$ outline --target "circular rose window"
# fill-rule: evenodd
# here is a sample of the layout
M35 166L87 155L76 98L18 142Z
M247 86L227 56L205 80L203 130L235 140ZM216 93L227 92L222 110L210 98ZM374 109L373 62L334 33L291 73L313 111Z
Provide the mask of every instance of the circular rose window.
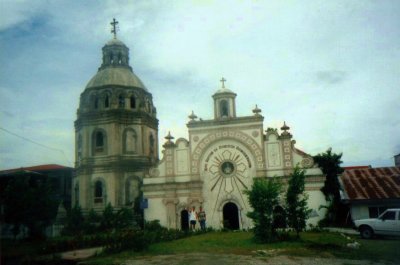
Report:
M229 161L226 161L221 164L221 170L223 174L228 176L232 174L234 172L235 168L234 164L233 163Z

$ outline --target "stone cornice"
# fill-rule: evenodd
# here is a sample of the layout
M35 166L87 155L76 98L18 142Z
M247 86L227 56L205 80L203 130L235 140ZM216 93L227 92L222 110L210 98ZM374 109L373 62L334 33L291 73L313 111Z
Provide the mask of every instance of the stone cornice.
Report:
M156 161L152 162L150 158L146 156L135 156L119 155L115 155L115 156L95 157L86 158L81 161L80 165L76 167L77 174L84 174L89 171L92 172L117 172L121 171L126 172L133 172L142 171L154 166Z
M96 92L100 92L100 90L111 90L111 91L115 89L132 90L134 90L144 94L148 97L152 98L152 94L144 89L140 87L127 86L117 85L103 85L105 86L100 86L87 88L81 93L81 97L87 95L85 94L89 94L94 91Z
M190 121L187 125L188 128L197 128L214 126L218 126L231 125L247 123L258 122L263 122L265 117L261 116L245 116L243 117L230 118L222 119L202 120L196 121Z
M175 182L171 183L153 184L146 184L146 185L142 187L142 191L145 192L169 191L174 191L192 189L196 189L201 190L203 186L203 182L201 181L191 181L189 182Z
M146 125L152 128L157 130L158 126L158 119L152 116L145 112L141 111L133 111L127 110L111 109L113 110L96 111L92 111L84 113L79 114L77 119L75 122L75 127L78 131L82 126L86 126L115 123L135 125Z
M227 131L232 130L236 131L241 130L239 131L250 130L260 130L259 133L261 134L263 133L262 128L262 124L256 124L252 123L254 124L248 124L234 125L222 127L215 126L217 127L195 128L196 129L192 130L189 131L190 135L198 134L201 133L205 133L207 134L215 132L223 131Z

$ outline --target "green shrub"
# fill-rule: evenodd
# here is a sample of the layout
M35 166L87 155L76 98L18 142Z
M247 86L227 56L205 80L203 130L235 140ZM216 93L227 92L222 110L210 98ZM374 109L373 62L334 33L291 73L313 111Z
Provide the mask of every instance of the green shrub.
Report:
M256 179L255 180L250 190L245 190L244 192L247 196L249 202L253 209L253 211L247 213L247 216L253 220L254 224L254 234L257 241L264 242L271 242L277 240L276 227L273 226L273 210L276 205L279 205L279 196L281 192L282 188L282 184L276 179Z
M107 242L105 246L105 251L110 252L119 252L125 250L142 251L148 248L150 243L149 239L145 236L145 232L143 230L131 229L124 229L113 232L108 235Z

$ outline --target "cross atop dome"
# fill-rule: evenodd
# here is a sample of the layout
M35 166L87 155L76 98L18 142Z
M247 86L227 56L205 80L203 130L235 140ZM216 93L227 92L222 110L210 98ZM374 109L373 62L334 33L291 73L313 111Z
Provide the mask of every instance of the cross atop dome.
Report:
M116 39L117 31L118 30L117 25L119 22L114 18L112 19L114 20L110 23L112 27L111 32L114 36L114 39Z
M226 88L225 87L224 83L227 81L223 76L222 79L220 81L222 84L222 88Z

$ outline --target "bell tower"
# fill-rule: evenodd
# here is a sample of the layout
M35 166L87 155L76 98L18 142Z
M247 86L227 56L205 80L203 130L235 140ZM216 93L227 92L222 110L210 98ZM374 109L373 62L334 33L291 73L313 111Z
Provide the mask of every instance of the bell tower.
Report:
M222 87L213 95L214 103L214 119L221 120L221 119L225 119L236 118L236 106L235 102L236 94L230 90L225 87L225 85L226 79L222 77L223 78L219 81L222 83Z
M152 95L133 71L129 63L129 48L117 38L117 20L111 21L113 37L102 49L102 62L97 72L89 82L80 96L80 101L75 124L75 138L76 176L73 181L73 203L79 204L83 210L94 209L100 211L109 203L114 207L134 207L135 200L139 198L143 177L158 161L158 121Z

